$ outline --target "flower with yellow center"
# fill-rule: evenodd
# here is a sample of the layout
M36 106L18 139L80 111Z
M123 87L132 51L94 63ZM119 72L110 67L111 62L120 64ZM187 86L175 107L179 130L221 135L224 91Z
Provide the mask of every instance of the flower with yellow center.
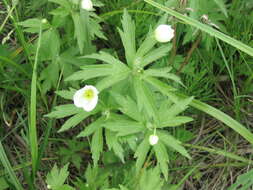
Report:
M86 111L89 112L93 110L96 106L98 101L98 91L94 86L90 85L86 85L85 87L81 88L81 89L76 91L73 98L74 102L74 105L77 107L82 108Z

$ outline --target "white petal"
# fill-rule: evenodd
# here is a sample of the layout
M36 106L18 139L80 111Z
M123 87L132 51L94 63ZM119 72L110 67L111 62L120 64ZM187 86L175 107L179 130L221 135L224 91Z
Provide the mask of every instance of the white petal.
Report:
M158 26L155 31L155 37L158 42L163 42L161 43L168 42L174 37L174 29L171 29L173 28L169 25L162 24Z
M150 145L154 145L157 144L157 143L159 139L160 138L156 135L150 135L149 140Z
M81 8L87 10L87 11L91 11L93 8L93 4L91 0L82 0L81 4Z
M89 112L93 110L96 106L98 101L98 96L96 96L90 101L85 102L85 105L84 103L82 107L85 111Z
M83 94L85 89L83 88L81 89L75 92L77 93L75 93L73 99L74 101L74 105L77 107L81 107L79 108L83 107L83 106L85 102L84 101Z

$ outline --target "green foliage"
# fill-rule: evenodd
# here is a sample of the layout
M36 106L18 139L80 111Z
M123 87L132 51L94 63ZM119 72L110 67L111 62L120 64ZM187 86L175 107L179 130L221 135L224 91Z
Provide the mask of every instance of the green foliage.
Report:
M253 170L251 170L237 177L237 178L236 182L227 189L229 190L243 190L252 189L253 185Z
M68 169L68 164L61 168L60 170L55 164L51 171L52 172L48 173L46 180L47 186L48 184L48 189L57 190L63 189L66 190L74 190L74 188L66 184L64 184L69 174Z
M86 142L82 142L74 140L68 140L65 142L67 146L65 147L60 147L57 153L59 155L62 164L66 164L69 162L73 163L74 166L78 169L80 169L82 161L82 157L84 150L88 149L87 148L87 144Z
M62 169L55 165L45 179L47 189L60 190L72 190L76 189L91 190L156 190L188 188L192 183L197 183L207 189L211 188L202 172L202 168L214 172L213 168L229 167L232 171L232 166L241 167L253 163L250 159L237 154L237 140L246 145L243 139L238 138L221 123L214 125L208 117L200 123L202 116L192 108L202 111L223 122L252 144L253 138L247 118L251 109L252 75L252 63L251 33L253 24L251 20L253 4L247 1L235 1L215 0L211 1L195 0L184 1L172 0L155 2L151 0L140 1L120 0L104 1L92 0L94 10L88 11L81 8L81 0L48 0L12 1L4 0L0 7L0 19L4 18L0 28L1 41L0 50L0 106L2 126L1 153L0 189L40 188L37 182L43 180L44 172L48 172L46 165L51 162L66 164ZM99 90L97 107L89 112L75 106L73 100L75 92L85 85L92 85ZM161 44L157 41L154 32L158 25L170 23L175 31L173 41ZM252 187L252 171L238 177L236 182L229 189L246 189ZM210 147L217 142L218 148L209 148L199 145L206 142L211 143ZM209 100L217 109L196 99ZM228 111L231 116L234 112L237 121L220 110ZM212 164L212 160L223 162L222 157L226 158L225 163ZM230 81L232 85L232 102L230 98ZM154 143L149 139L156 136L158 141ZM22 186L16 176L22 176ZM2 142L6 144L6 154L2 146ZM220 99L220 91L226 99ZM239 120L246 125L248 129L239 123ZM209 152L203 155L197 151ZM241 15L248 15L243 20ZM218 39L227 43L219 43ZM192 148L198 150L189 152ZM219 155L219 159L212 158ZM225 171L224 178L228 177ZM178 91L183 91L187 96ZM192 175L191 179L184 183Z

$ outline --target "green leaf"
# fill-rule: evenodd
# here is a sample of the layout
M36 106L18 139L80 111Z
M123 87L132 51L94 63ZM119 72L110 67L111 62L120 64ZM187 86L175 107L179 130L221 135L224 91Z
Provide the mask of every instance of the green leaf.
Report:
M169 160L168 155L166 148L163 143L159 142L158 143L154 145L154 148L156 156L157 159L162 172L166 180L168 180L168 164Z
M161 125L157 127L159 128L170 127L174 127L179 126L185 123L193 121L193 119L189 117L183 116L175 116L177 117L168 118L165 120L161 120Z
M123 45L125 50L125 54L127 61L128 65L132 65L134 60L136 51L135 38L135 25L130 16L125 9L124 12L122 20L123 31L119 29L118 29L120 34Z
M101 51L100 50L99 54L94 53L96 54L87 55L79 58L86 58L99 60L109 64L112 64L114 67L114 69L120 68L117 70L122 71L122 69L127 69L127 67L124 63L117 59L113 56L105 52Z
M0 190L4 190L8 188L9 188L9 186L4 178L5 177L0 177Z
M59 54L60 52L60 47L61 43L59 34L57 30L53 28L51 28L48 30L43 32L42 35L41 47L39 56L41 60L55 60ZM52 62L49 66L53 64L55 64L58 62ZM53 76L47 76L50 77L55 77Z
M147 35L145 39L141 44L138 50L137 51L135 60L136 59L137 59L144 56L147 53L154 47L157 42L157 41L154 36L153 31L154 30L150 29L148 34Z
M94 163L94 166L96 166L99 160L100 156L100 155L103 151L103 137L102 130L103 132L102 128L97 129L93 135L91 145L92 158Z
M71 5L69 1L67 0L47 0L50 2L55 3L61 5L61 6L66 8L66 9L70 11L71 9Z
M225 5L224 0L214 0L214 1L219 7L225 16L228 17L227 10Z
M120 106L120 111L128 116L133 119L137 121L141 121L142 119L142 117L139 111L135 101L131 98L129 96L125 97L120 94L116 93L111 93L113 97Z
M65 81L71 81L82 80L86 80L94 78L107 76L112 74L113 68L114 67L110 64L103 64L99 65L91 65L83 67L81 71L76 72L67 78Z
M139 183L139 187L138 190L162 190L163 185L164 181L165 180L160 177L160 172L159 167L155 167L157 168L152 168L148 170L144 170Z
M65 184L61 186L56 188L56 189L53 190L74 190L76 189L66 184Z
M62 186L66 180L69 174L68 169L68 164L66 164L63 168L59 169L58 169L57 165L54 165L53 169L50 172L47 176L46 181L47 184L51 186L52 189L56 189Z
M79 48L81 54L83 54L84 49L84 45L88 45L87 38L87 31L85 31L85 28L81 19L80 13L76 12L72 12L72 17L74 22L75 30L75 37L77 40L77 41Z
M104 127L112 131L117 132L117 136L125 136L141 132L145 130L145 127L140 123L134 121L126 120L113 120L111 121L107 121L104 125Z
M145 161L145 160L150 148L150 145L148 140L148 136L145 137L145 138L137 148L135 153L134 156L136 159L137 157L136 164L136 168L137 172L141 169Z
M97 83L96 86L99 91L99 92L103 91L103 90L113 86L114 85L119 82L127 78L128 78L128 77L130 73L130 71L128 71L117 73L113 73L111 70L112 75L104 78Z
M88 112L82 111L84 112L81 112L75 115L68 119L60 129L59 131L58 129L58 132L62 132L74 127L77 125L86 118L92 114L92 112Z
M106 130L105 133L106 139L106 143L108 146L109 150L113 149L114 153L120 158L123 163L125 162L124 159L124 150L121 145L118 141L118 138L115 133L109 130Z
M236 182L229 187L228 190L245 190L252 189L253 181L253 169L251 169L251 170L237 177Z
M158 135L160 139L166 146L175 150L184 156L190 159L191 159L191 157L183 146L182 146L180 141L176 139L167 132L163 131L159 131L161 130L157 131L157 135Z
M193 99L193 97L188 97L190 98L180 99L179 100L179 101L171 106L167 111L168 115L167 117L174 117L179 114L186 110L189 106L190 102L191 103Z
M1 163L7 172L10 178L10 180L13 184L17 190L23 190L23 188L16 175L14 171L6 154L4 148L2 144L2 141L0 141L0 159ZM3 184L4 186L4 181Z
M78 108L73 104L64 104L66 105L62 105L54 107L54 111L53 111L50 113L44 116L51 118L55 118L57 119L62 118L76 114L81 113L79 112L83 113L84 112L82 108Z
M137 98L137 102L139 109L139 111L143 111L143 107L145 111L146 111L150 118L154 119L155 121L158 117L157 116L157 110L155 104L154 96L153 93L140 78L136 77L134 77L134 79L133 84L134 88Z
M172 87L169 86L163 82L159 80L152 77L144 77L144 80L149 83L156 88L161 92L166 95L168 96L169 92L172 91L176 91L176 89ZM174 97L171 97L175 99L170 99L174 102L178 102L178 98L177 98L173 96ZM169 98L171 98L170 96Z
M164 67L166 68L153 69L149 69L144 71L144 74L148 76L155 77L159 77L169 79L174 81L182 85L183 85L180 78L174 74L168 72L170 72L172 68L173 67L166 67L168 68Z
M99 129L102 128L102 124L103 125L105 121L105 117L100 117L100 118L90 124L91 125L86 126L84 130L77 136L78 138L81 137L86 137L90 135Z
M42 30L50 28L50 27L49 23L42 23L42 20L41 19L33 18L32 19L28 19L24 21L18 23L18 25L20 25L26 28L24 31L32 33L38 33L40 29L41 26Z
M167 44L165 45L164 45L151 51L147 54L141 59L141 67L144 67L167 55L169 54L167 53L171 50L172 46L171 44Z
M71 87L69 91L67 90L56 91L55 93L61 97L68 100L73 100L73 97L76 91L76 90L72 88Z

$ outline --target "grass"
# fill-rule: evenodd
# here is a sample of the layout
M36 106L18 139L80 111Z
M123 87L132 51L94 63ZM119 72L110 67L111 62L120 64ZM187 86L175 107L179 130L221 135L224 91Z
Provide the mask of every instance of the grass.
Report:
M252 124L253 87L252 83L253 77L252 58L253 54L252 43L252 36L253 23L250 17L253 5L246 1L226 1L227 18L222 21L226 34L202 23L200 19L184 16L181 9L171 9L162 5L164 1L155 2L151 0L139 1L124 1L116 0L108 2L104 1L105 6L96 9L103 21L101 25L103 31L109 40L97 39L92 41L96 48L112 52L122 60L124 55L116 28L121 26L120 21L124 8L128 9L136 22L138 44L142 41L144 36L149 29L150 25L154 26L162 13L166 12L174 17L169 17L169 21L175 25L177 29L176 35L175 52L157 62L157 66L163 66L169 63L173 68L173 72L178 74L186 87L182 88L177 86L180 90L174 94L168 93L166 88L160 90L173 99L177 95L184 97L183 93L197 98L191 103L192 108L185 112L196 120L195 121L178 128L169 129L173 134L184 133L189 140L180 139L193 158L190 162L172 152L170 156L169 172L171 176L167 184L175 184L174 189L227 189L232 183L236 181L236 177L252 168L252 152L253 136L251 128ZM86 138L76 139L75 136L80 133L80 128L87 125L96 119L96 117L90 117L75 128L63 133L56 133L64 122L64 118L56 120L45 118L44 115L50 112L55 105L60 105L67 102L53 92L71 87L78 89L80 84L69 82L63 82L65 78L78 69L77 64L82 64L87 62L79 59L73 64L67 63L67 59L72 61L79 57L78 51L73 50L76 45L71 23L67 26L70 30L60 29L60 52L54 60L43 60L43 46L40 52L44 30L40 27L40 32L36 34L25 32L18 22L30 18L47 18L52 25L52 15L48 13L57 5L44 1L39 4L35 1L20 2L12 7L11 1L5 0L0 3L0 18L4 18L0 23L0 37L1 41L12 30L14 31L4 45L0 45L0 81L1 113L0 120L2 128L0 130L1 137L0 150L0 178L7 179L15 187L11 189L44 189L47 174L55 163L62 164L70 161L69 170L71 174L68 181L72 186L77 177L85 181L83 173L91 161L91 152L87 149L75 152L77 156L76 160L65 160L64 151L70 149L66 141L82 142L87 140ZM46 70L47 66L56 62L59 67L56 85L47 86L51 78L41 80L41 73ZM105 146L101 163L106 170L111 171L113 169L104 164L106 159L116 159ZM197 35L193 34L190 40L184 42L187 30L196 31L202 34L198 41ZM150 160L146 163L148 168L156 163L155 158L150 154ZM131 156L128 149L124 149L129 159L128 164L135 161ZM68 18L53 21L59 24L70 22ZM80 168L74 167L76 162L82 163ZM118 177L112 176L111 180L116 183ZM119 168L119 162L110 164ZM218 11L217 21L222 12ZM21 146L20 139L27 147ZM44 93L42 88L50 89ZM10 121L13 125L6 127ZM247 18L243 19L246 13Z

